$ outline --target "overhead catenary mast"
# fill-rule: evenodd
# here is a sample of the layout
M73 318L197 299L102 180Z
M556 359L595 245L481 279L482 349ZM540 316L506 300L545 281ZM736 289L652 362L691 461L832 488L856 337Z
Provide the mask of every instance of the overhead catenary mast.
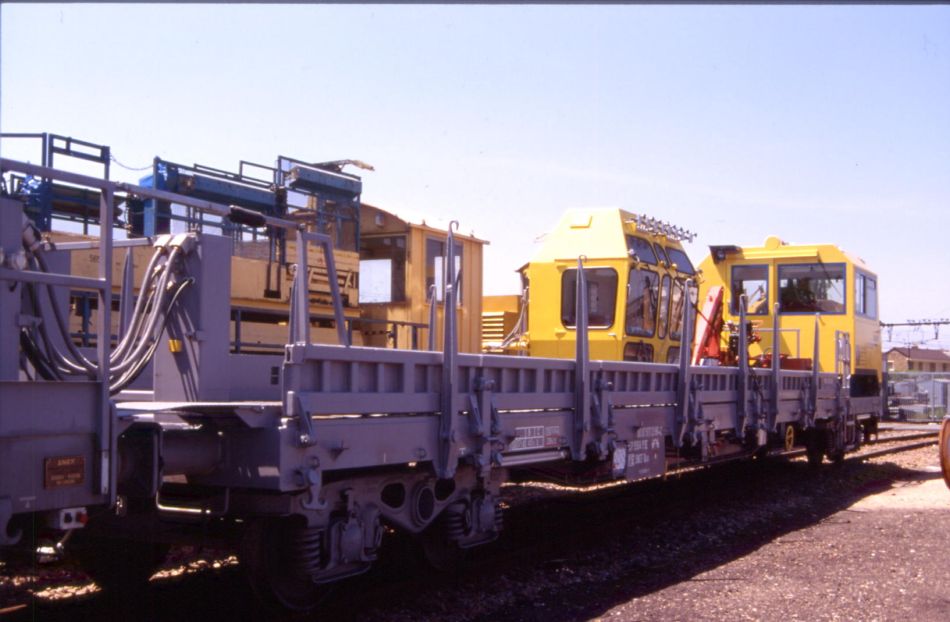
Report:
M918 328L931 325L934 329L934 340L939 339L939 334L940 326L945 325L950 325L950 319L944 318L939 319L932 319L910 320L903 322L891 323L881 322L881 328L888 330L888 341L892 341L893 332L893 328L898 327L911 327Z

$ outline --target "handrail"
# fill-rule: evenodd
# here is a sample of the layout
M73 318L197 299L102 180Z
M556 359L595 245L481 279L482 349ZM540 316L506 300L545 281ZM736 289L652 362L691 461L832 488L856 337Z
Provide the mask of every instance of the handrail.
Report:
M102 226L98 237L101 250L98 257L96 278L86 278L63 274L51 274L28 270L0 269L0 279L84 288L95 290L98 298L97 332L104 335L111 333L111 321L113 234L111 226ZM111 339L101 339L96 344L95 380L99 383L99 417L97 427L96 459L99 478L97 489L100 494L109 498L110 506L116 499L115 481L117 470L117 438L110 391L110 361ZM119 186L113 182L89 176L70 173L48 167L34 165L0 157L0 174L10 171L16 171L45 178L69 181L76 184L100 189L99 208L100 223L109 223L113 222L114 204L114 193Z

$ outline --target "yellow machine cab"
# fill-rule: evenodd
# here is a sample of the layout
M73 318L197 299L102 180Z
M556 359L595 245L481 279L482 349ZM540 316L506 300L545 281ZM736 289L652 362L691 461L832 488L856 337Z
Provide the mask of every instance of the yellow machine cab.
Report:
M698 329L694 363L712 358L728 363L738 350L737 332L740 296L745 295L747 320L752 329L748 353L754 364L769 366L776 352L785 368L812 369L816 327L819 333L818 366L820 372L834 372L849 376L852 396L878 395L881 377L881 335L878 317L878 279L863 260L831 244L791 245L774 236L766 239L762 247L711 246L709 256L701 263L700 314L698 326L707 321L711 326L705 343ZM717 297L722 316L717 327ZM778 319L778 336L774 330Z
M595 359L675 362L679 356L685 284L696 273L680 242L693 238L693 233L644 215L638 215L616 208L570 209L545 237L541 247L529 263L520 270L525 291L519 320L510 322L507 340L486 343L486 350L561 358L574 358L576 337L575 298L578 258L582 257L588 288L590 356ZM486 300L486 309L500 319L517 298ZM506 314L513 319L518 313L509 308Z

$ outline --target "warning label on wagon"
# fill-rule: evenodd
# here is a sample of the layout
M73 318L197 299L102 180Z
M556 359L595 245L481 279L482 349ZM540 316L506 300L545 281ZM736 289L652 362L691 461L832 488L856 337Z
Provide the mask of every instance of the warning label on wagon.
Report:
M81 456L63 456L61 457L49 457L44 460L44 488L48 489L83 484L85 477L85 458Z
M631 480L660 476L664 474L666 465L665 454L665 437L662 414L655 417L656 421L643 421L641 426L637 429L634 437L627 442L627 458L626 479Z
M528 426L515 428L515 437L509 445L509 450L513 451L524 450L540 449L559 446L561 437L560 426Z

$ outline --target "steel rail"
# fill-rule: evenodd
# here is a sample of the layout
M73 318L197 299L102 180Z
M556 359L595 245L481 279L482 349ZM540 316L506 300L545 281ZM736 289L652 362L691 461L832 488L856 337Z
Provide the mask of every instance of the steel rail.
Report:
M898 442L933 437L937 436L939 432L935 431L933 432L918 432L910 434L904 434L896 436L892 436L883 438L877 438L872 441L867 441L863 444L870 446L888 443Z
M845 457L844 461L857 460L862 460L868 457L874 457L911 450L938 443L937 432L931 433L927 432L913 435L905 435L900 437L870 441L864 444L859 448ZM885 448L865 453L858 455L856 452L862 448L882 444L899 442L932 437L932 440L923 441L897 447ZM770 453L769 455L775 457L798 457L806 455L806 449L797 449L787 452Z
M845 458L845 460L858 462L870 459L917 449L938 444L938 440L935 434L933 439L894 447L884 448L865 453L852 455Z

